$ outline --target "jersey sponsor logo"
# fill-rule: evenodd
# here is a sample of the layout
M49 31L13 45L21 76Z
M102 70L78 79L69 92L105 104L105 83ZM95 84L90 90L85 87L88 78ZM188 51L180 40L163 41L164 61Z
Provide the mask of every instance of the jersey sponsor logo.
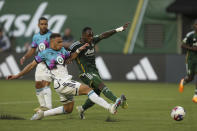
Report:
M21 71L20 70L18 66L16 61L15 60L14 56L13 55L9 55L11 56L6 57L5 62L1 63L0 64L0 79L1 77L5 77L5 78L10 75L17 74Z
M59 33L67 18L67 15L63 14L57 14L52 16L51 14L44 14L45 11L48 5L48 2L42 2L38 7L34 14L35 15L27 14L18 14L20 15L12 14L5 14L0 16L0 24L5 26L4 27L5 31L10 33L11 34L16 37L20 37L22 36L26 37L30 37L35 33L39 31L39 29L36 23L38 23L38 19L42 16L48 18L49 29L53 32L55 32ZM6 1L0 1L0 10L2 9ZM31 6L30 4L29 6Z
M129 80L150 80L154 81L158 80L157 74L155 72L150 62L147 57L142 58L140 61L141 62L132 68L134 69L126 74L126 79Z
M94 48L92 49L88 49L85 54L87 56L93 56L94 54Z
M40 52L41 51L42 51L46 49L46 45L44 43L40 43L38 47Z
M60 56L59 55L56 59L56 60L58 63L59 64L63 64L64 63L64 59Z

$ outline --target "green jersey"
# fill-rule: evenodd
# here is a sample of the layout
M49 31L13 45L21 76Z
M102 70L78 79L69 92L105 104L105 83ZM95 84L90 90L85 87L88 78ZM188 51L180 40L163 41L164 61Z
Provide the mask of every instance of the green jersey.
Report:
M189 32L186 36L183 41L183 43L188 45L192 47L193 46L197 46L197 33L194 32L196 31L191 31L193 32ZM187 60L191 61L195 61L197 64L197 52L189 50L187 50L186 61L189 61Z
M76 62L78 67L80 71L80 73L94 72L98 72L97 67L96 69L95 58L95 45L101 40L98 35L96 36L94 36L92 42L87 48L86 46L86 49L80 52L77 58L76 57ZM76 42L72 44L69 48L71 51L71 53L76 51L79 48L85 44L80 41L76 41Z

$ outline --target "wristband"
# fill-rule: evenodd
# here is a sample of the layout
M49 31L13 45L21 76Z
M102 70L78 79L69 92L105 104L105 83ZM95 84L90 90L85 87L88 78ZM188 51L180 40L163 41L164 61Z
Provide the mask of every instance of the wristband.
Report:
M78 50L77 48L76 53L78 53L79 55L80 51L79 48Z
M117 31L115 32L120 32L124 30L123 26L115 29Z

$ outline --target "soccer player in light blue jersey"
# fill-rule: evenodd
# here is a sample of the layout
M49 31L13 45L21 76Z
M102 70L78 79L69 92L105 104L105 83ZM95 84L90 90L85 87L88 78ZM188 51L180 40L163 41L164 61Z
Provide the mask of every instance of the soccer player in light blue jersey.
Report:
M35 79L36 95L38 99L40 106L33 111L36 111L40 109L45 110L51 109L52 107L52 105L50 83L53 80L43 71L47 68L46 65L42 62L37 65L37 66L35 74ZM20 60L21 65L23 65L24 61L29 58L33 56L35 54L36 50L38 50L38 54L43 51L47 48L49 48L51 31L49 30L48 29L48 21L45 17L41 17L38 22L38 26L40 30L40 32L34 35L33 38L31 48Z
M110 104L100 97L90 88L86 85L73 80L71 75L69 75L66 67L65 64L66 61L70 61L76 58L80 52L86 48L90 44L85 44L79 48L74 52L71 54L66 50L63 47L63 41L60 34L55 33L50 36L50 48L47 49L39 53L32 62L25 67L21 72L16 75L14 75L8 76L8 79L16 79L22 76L30 71L38 64L44 61L47 67L48 68L44 71L48 74L49 77L53 78L54 82L54 88L55 90L58 94L63 105L46 111L39 110L32 116L31 120L39 120L43 118L43 117L56 115L61 114L67 114L72 112L74 104L74 98L72 97L79 95L88 95L88 98L93 102L101 106L109 111L110 113L115 114L117 111L118 106L121 104L121 100L118 101L114 104Z

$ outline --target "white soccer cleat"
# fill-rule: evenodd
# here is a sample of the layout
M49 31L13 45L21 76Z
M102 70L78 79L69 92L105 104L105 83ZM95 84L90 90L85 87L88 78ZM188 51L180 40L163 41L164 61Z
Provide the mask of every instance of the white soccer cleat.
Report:
M116 114L117 113L117 109L120 105L121 104L121 100L122 99L118 98L115 103L116 104L112 104L109 110L110 113L112 114Z
M79 114L80 119L85 119L84 108L83 110L82 106L77 106L76 108Z
M38 110L32 117L30 120L41 120L44 116L44 111L40 110Z

